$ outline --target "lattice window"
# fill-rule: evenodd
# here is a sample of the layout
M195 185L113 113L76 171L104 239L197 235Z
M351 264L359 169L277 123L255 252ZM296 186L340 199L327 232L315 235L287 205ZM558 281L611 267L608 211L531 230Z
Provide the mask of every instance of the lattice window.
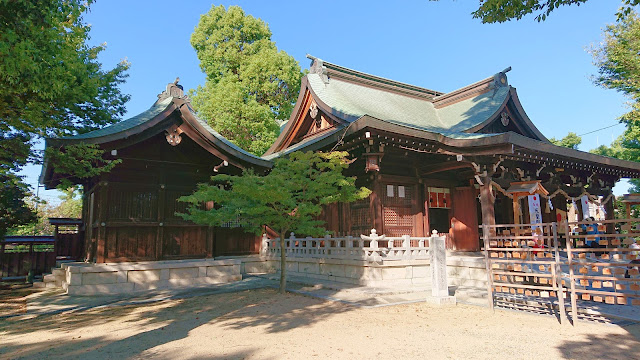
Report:
M384 222L386 226L413 227L413 216L411 208L401 207L392 207L385 207L383 211L384 215Z
M371 217L371 212L369 206L369 198L361 200L351 203L351 230L353 234L367 234L370 229L373 225Z
M110 191L108 206L109 211L108 215L109 219L142 220L157 220L158 203L157 192L153 191L128 191L119 188L115 188Z

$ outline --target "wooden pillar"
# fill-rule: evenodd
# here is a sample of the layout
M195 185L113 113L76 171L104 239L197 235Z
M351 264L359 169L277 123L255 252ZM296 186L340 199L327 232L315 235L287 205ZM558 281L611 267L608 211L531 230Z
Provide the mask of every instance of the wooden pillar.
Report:
M612 196L610 200L605 204L604 205L605 216L605 220L613 220L615 217L614 206L615 200L615 196ZM615 223L609 223L611 224L606 224L606 230L608 234L614 234L615 232ZM605 198L609 196L609 194L613 194L611 189L608 194L605 197Z
M161 260L163 253L164 222L165 221L166 193L163 174L161 177L162 181L162 185L161 183L158 190L158 202L157 209L158 207L157 220L158 224L156 236L155 249L155 260Z
M583 214L582 203L581 199L579 197L578 200L574 202L576 205L576 219L577 221L581 221L584 220Z
M107 218L108 196L108 181L101 181L99 190L98 211L98 225L97 244L96 257L98 263L104 263L107 256L106 251L106 222Z
M414 231L413 236L424 237L425 235L423 222L425 217L425 208L423 207L424 201L424 195L423 188L422 184L419 183L414 186L414 194L417 194L414 196L413 203L415 218Z
M423 232L424 236L430 236L430 232L429 211L429 201L428 188L427 184L421 184L423 185L418 188L420 188L423 195L422 194L423 212L424 210L423 217Z
M383 195L382 191L384 191L381 181L379 179L379 175L376 174L373 183L373 190L370 196L370 207L372 222L373 222L372 226L376 229L378 234L383 234L384 232L382 214L382 205L381 200Z
M483 225L495 225L495 212L494 203L495 199L491 191L491 176L485 176L481 178L482 183L483 183L480 187L480 198L482 215L482 219ZM490 228L491 235L495 234L495 228Z

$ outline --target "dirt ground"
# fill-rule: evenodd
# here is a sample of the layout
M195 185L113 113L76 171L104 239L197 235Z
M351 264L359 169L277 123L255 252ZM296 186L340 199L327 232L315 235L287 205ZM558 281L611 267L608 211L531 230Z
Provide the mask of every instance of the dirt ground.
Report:
M0 316L13 314L24 313L26 312L26 296L39 290L33 288L30 284L26 284L4 283L0 282Z
M352 359L392 359L415 358L448 359L640 359L640 325L619 326L581 322L575 327L558 324L556 318L499 310L494 313L485 308L461 305L440 307L424 303L365 309L292 294L282 295L269 288L228 294L211 295L144 305L99 309L69 314L39 316L31 319L13 318L0 320L0 358L28 358L47 359L70 358L107 359L144 358L175 359L307 359L311 358Z

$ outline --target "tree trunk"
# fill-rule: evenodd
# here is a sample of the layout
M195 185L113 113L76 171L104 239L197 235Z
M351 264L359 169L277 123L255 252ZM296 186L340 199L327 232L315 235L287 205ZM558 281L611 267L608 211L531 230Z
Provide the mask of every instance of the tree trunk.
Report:
M280 274L280 284L279 291L282 295L286 293L286 265L285 242L285 234L281 232L280 237L280 246L281 254L280 265L281 269Z

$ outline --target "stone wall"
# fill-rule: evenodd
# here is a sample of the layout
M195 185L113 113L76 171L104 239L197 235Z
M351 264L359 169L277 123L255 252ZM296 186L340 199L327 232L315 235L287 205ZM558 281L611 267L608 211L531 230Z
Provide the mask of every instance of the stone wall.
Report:
M65 275L62 287L70 295L116 294L129 293L150 290L203 286L242 280L241 269L242 261L231 259L222 260L204 259L192 260L155 261L130 263L98 264L74 263L62 264Z
M461 254L451 253L447 255L447 268L448 282L450 286L455 286L473 288L477 288L487 292L487 282L488 280L484 256L473 254Z
M290 275L361 285L374 286L423 284L431 285L431 276L429 260L396 260L373 263L365 261L320 259L288 258L287 264ZM447 277L449 286L458 286L478 289L486 292L487 280L487 274L483 255L474 254L458 254L447 251ZM242 274L263 273L276 273L279 269L279 261L272 258L265 259L258 257L242 257Z

